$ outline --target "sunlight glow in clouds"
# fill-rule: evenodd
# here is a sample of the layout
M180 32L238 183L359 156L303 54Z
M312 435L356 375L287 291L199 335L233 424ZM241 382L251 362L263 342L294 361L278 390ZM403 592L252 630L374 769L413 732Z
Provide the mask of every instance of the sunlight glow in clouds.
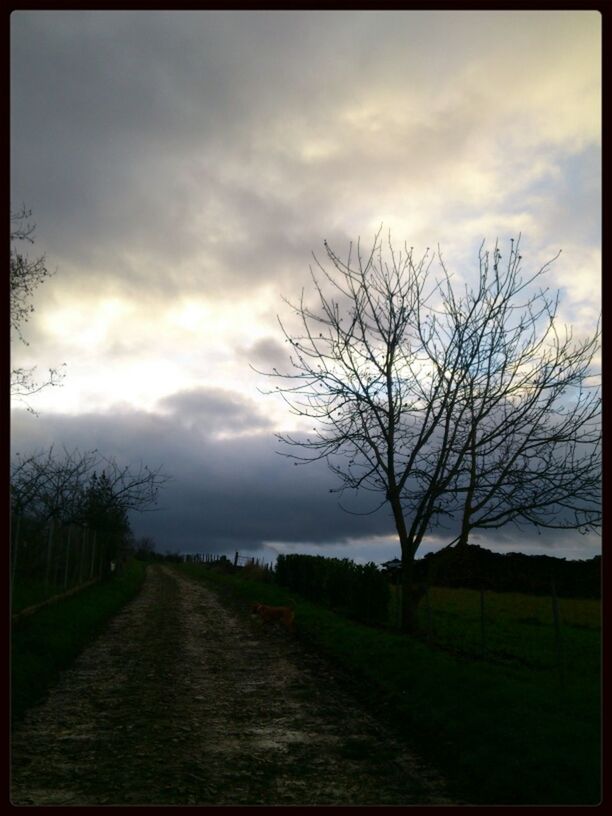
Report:
M89 353L93 352L102 353L108 341L125 326L133 309L129 303L115 299L110 300L100 300L96 305L94 313L84 311L79 301L74 301L54 311L48 310L40 317L41 326L50 339L59 343L72 344L82 352Z

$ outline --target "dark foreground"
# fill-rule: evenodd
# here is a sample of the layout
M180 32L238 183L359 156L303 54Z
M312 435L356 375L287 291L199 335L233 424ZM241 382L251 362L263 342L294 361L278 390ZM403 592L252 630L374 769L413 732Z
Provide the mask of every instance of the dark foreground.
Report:
M16 805L143 804L275 805L326 804L451 804L441 778L353 699L332 669L283 630L263 627L259 621L229 609L208 589L163 566L151 566L141 594L113 620L107 630L63 676L46 703L31 710L13 736L11 801Z

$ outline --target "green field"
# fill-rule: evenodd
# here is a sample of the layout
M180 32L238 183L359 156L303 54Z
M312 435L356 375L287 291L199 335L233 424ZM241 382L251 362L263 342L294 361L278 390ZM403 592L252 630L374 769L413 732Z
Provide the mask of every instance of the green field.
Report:
M439 643L366 626L300 598L297 594L243 575L224 575L194 565L178 566L195 579L208 582L247 614L251 601L275 604L294 603L297 635L346 671L347 686L414 744L418 751L443 771L458 802L473 804L593 805L599 803L601 775L601 684L597 668L599 659L598 603L587 601L560 601L568 657L576 657L563 688L555 665L554 636L550 599L491 593L485 594L486 613L496 617L496 633L490 632L490 650L483 660L480 654L480 593L463 590L437 590L431 593L432 619ZM426 627L426 604L420 609ZM456 646L460 634L464 648Z
M553 605L551 597L511 593L484 592L482 610L480 592L476 590L432 587L420 604L418 616L419 629L432 645L476 658L483 657L490 662L521 665L540 670L559 670L561 663L568 681L579 678L598 678L601 670L600 650L601 642L601 605L599 600L558 598L559 622L559 642L554 624ZM390 607L390 621L396 625L399 617L399 600L401 589L393 585ZM484 610L484 633L482 624Z

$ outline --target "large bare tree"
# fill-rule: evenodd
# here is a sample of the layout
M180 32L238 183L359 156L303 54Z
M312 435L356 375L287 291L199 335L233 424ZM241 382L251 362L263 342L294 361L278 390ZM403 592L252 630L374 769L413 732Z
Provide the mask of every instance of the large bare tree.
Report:
M509 259L503 269L497 245L491 261L481 247L479 284L457 293L439 251L440 275L432 276L433 252L416 259L412 246L395 252L389 238L386 251L378 231L370 251L364 256L359 242L344 261L324 242L328 266L315 259L316 271L311 268L314 306L302 295L298 303L287 301L301 328L290 330L280 321L286 341L291 345L291 370L266 372L282 382L275 388L298 416L316 420L311 434L279 434L281 441L302 451L291 455L298 464L323 459L340 479L340 490L370 490L379 495L377 510L388 502L394 519L402 556L404 630L413 630L418 596L413 580L413 561L426 533L438 522L461 520L460 543L466 545L470 529L516 521L545 525L554 518L559 526L585 528L598 524L598 392L585 387L599 336L574 344L570 333L560 337L555 300L536 287L550 264L521 279L518 241L512 241Z

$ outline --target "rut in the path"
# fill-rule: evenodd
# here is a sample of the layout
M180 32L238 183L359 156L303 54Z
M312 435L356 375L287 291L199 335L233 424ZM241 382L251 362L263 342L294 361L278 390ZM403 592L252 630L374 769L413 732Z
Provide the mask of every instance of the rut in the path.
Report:
M344 691L325 662L310 653L285 632L261 627L258 621L227 609L210 590L165 567L151 566L141 594L114 619L104 634L81 655L43 705L31 710L14 735L12 747L12 800L13 804L430 804L447 802L442 781Z

